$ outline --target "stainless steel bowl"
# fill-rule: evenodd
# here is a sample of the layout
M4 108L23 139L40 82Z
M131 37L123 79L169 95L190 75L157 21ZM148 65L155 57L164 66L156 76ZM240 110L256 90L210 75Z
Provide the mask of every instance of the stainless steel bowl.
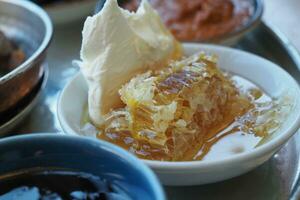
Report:
M47 47L48 47L52 37L53 30L51 21L45 11L36 5L28 1L20 0L0 0L0 30L19 46L26 54L26 61L22 63L22 64L0 78L0 117L4 116L14 108L20 100L26 97L30 92L39 82L43 74L43 69L42 64L44 61L46 54Z
M240 39L247 33L253 30L261 21L264 5L263 0L246 0L244 1L249 1L251 4L253 9L251 15L246 21L246 22L230 32L227 33L220 36L214 37L208 40L190 40L180 41L183 42L191 42L210 43L219 44L223 45L230 46L237 44ZM99 12L103 7L106 1L107 0L98 0L98 2L96 6L95 12ZM130 2L132 0L118 0L119 5Z

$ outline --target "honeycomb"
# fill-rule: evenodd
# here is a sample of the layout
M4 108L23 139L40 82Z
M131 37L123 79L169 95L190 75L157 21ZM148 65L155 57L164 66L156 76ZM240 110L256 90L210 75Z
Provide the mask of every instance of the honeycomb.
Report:
M113 110L105 116L105 122L100 128L99 138L116 144L134 153L143 159L174 161L193 160L195 156L207 141L213 139L217 134L235 121L238 117L242 116L255 106L247 96L240 93L233 81L217 68L217 61L216 57L202 53L199 54L186 58L180 61L174 62L164 69L155 71L149 71L133 78L125 85L119 91L121 99L126 106L121 109Z

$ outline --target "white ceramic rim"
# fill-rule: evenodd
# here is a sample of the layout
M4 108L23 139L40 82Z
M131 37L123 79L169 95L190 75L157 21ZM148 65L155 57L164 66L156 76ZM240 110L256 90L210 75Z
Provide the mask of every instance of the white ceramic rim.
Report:
M47 13L41 8L33 3L29 1L11 0L0 0L0 3L5 2L10 4L14 4L30 11L40 17L43 22L45 26L45 34L43 40L41 44L35 52L20 65L13 70L1 77L0 78L0 83L8 80L12 77L21 72L27 69L34 60L43 53L50 43L52 37L53 29L52 23Z
M227 166L233 163L242 162L245 160L250 160L267 154L276 150L290 138L300 127L300 111L298 115L294 120L294 124L288 128L284 130L277 136L273 139L267 142L267 143L252 150L233 155L228 157L215 160L191 161L181 161L177 162L171 161L157 161L141 159L149 166L153 169L160 171L174 171L181 170L185 171L205 169L213 167L217 165ZM58 114L58 119L63 129L67 131L69 134L78 135L68 124L62 115L60 107L62 99L62 95L72 82L75 79L80 75L78 74L73 78L69 82L64 88L60 94L57 106ZM262 59L268 62L271 62L266 59L258 56L254 54L237 49L222 46L194 43L184 43L192 46L197 47L201 47L207 49L218 49L224 51L234 51L256 57L258 59ZM291 81L294 82L295 88L297 88L298 92L300 91L299 85L290 74L276 64L273 63L276 68L282 73L286 74Z

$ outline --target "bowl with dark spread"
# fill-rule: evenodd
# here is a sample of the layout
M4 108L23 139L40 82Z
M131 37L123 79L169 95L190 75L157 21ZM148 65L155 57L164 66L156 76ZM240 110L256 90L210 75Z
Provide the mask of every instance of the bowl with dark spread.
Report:
M178 0L162 0L149 0L150 4L156 9L165 24L178 40L186 42L206 42L211 43L234 44L245 33L255 27L260 21L263 10L263 4L261 0L196 0L192 1ZM121 6L131 11L135 11L141 0L131 0L129 1L119 1Z
M43 63L46 56L46 51L49 45L52 35L52 24L47 14L39 7L29 1L7 0L0 0L0 100L0 118L6 116L18 107L18 103L28 96L35 87L40 83L44 73Z
M12 137L8 139L1 140L0 145L1 152L0 160L2 164L0 167L0 200L12 200L10 199L27 200L29 199L34 200L42 199L47 200L75 199L74 200L135 200L141 199L150 200L165 200L164 195L161 187L154 174L140 161L125 151L115 146L105 142L101 142L91 139L50 134L36 134L31 135Z

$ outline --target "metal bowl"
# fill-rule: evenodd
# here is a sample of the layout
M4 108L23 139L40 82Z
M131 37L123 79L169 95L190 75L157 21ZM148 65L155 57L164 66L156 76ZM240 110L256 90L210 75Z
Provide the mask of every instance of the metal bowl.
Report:
M64 136L46 133L41 133L37 134L31 134L20 136L15 136L0 140L0 177L2 181L7 176L17 173L23 173L32 170L56 170L84 172L99 177L103 178L111 183L115 183L117 187L112 187L113 190L120 188L126 195L120 195L116 194L103 199L116 199L161 200L165 200L165 196L162 188L157 178L151 170L141 161L134 156L119 147L104 141L97 140L89 138ZM1 199L38 199L36 198L26 198L25 195L12 195L7 198L2 197ZM102 199L102 198L85 198L83 199ZM92 184L96 186L101 187L101 184ZM42 199L61 199L59 198L49 198ZM63 199L72 199L68 196ZM3 181L1 186L4 186ZM13 181L15 179L8 179Z
M46 50L51 40L53 31L51 20L43 9L28 1L12 0L0 0L0 30L26 53L26 60L20 65L8 73L0 77L0 117L7 115L8 112L13 109L17 103L28 95L33 88L38 84L44 72L42 65L46 55Z
M261 21L264 5L263 0L245 0L250 2L253 8L251 15L247 21L243 24L238 27L234 30L228 33L224 34L220 36L214 37L208 40L200 40L202 41L196 40L186 40L181 42L193 42L210 43L219 44L229 46L237 44L238 41L248 32L253 30ZM96 7L95 11L98 12L102 9L106 1L107 0L99 0L96 6ZM122 7L122 4L130 2L132 0L118 0L118 2Z

